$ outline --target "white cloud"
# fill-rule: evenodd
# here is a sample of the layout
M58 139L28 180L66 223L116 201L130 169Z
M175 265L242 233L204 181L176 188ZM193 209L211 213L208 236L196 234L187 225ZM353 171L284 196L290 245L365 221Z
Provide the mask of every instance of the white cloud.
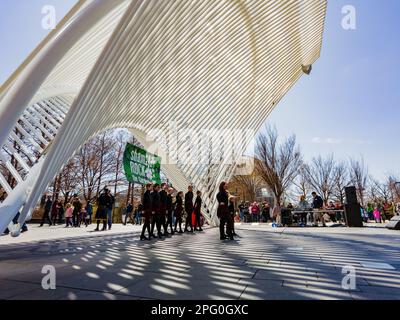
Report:
M342 140L341 139L331 138L327 138L314 137L311 141L316 144L341 144L342 142Z
M358 144L356 145L368 144L369 142L370 141L359 139L348 139L344 140L336 138L329 137L325 138L317 137L315 137L311 139L311 142L315 144L345 144L343 143L350 144Z

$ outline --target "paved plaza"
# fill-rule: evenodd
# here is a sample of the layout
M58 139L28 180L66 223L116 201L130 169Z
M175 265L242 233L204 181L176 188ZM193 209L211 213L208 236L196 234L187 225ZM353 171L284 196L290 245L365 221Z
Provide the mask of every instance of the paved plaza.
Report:
M360 229L336 228L283 228L277 229L264 225L236 225L238 236L235 241L220 242L217 228L210 228L201 233L177 235L163 240L139 241L139 227L114 225L114 230L101 233L89 232L95 228L68 229L31 226L29 231L18 238L0 237L0 299L66 299L70 300L97 299L263 299L271 300L282 299L400 299L400 232L371 227ZM43 275L41 271L44 265L53 265L56 270L56 290L43 290L41 284ZM342 289L343 266L354 266L356 273L356 288L352 290Z

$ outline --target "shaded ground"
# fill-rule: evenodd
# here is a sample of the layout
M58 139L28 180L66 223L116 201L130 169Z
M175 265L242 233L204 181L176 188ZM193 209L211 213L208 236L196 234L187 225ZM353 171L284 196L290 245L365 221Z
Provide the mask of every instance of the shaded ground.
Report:
M60 227L44 228L33 226L29 232L16 239L9 237L0 237L0 299L269 299L400 299L400 232L377 228L352 229L344 228L294 228L276 229L263 225L236 225L239 237L233 242L219 240L218 229L209 229L203 233L178 235L167 239L142 242L138 240L139 228L132 226L125 227L116 225L112 232L93 233L86 229L64 229ZM53 265L56 269L57 289L48 291L41 289L42 276L41 271L44 265ZM355 291L342 289L342 266L355 266L357 278ZM387 265L368 265L368 262L383 263Z

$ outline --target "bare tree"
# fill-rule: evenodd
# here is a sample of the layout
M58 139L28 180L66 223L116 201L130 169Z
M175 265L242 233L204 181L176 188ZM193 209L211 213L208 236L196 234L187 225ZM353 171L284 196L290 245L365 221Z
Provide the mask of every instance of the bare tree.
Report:
M381 182L377 180L376 180L371 177L370 179L371 183L370 185L371 187L371 191L373 191L375 200L379 199L380 200L384 201L384 203L388 203L391 194L390 189L390 185L389 181Z
M390 190L393 201L400 202L400 180L397 176L392 174L387 178L389 186L389 190Z
M246 175L236 175L232 180L232 181L235 185L241 187L239 188L246 192L244 193L249 196L249 199L242 199L247 201L254 202L255 200L257 195L257 191L262 185L260 177L257 174L253 173L254 174Z
M361 160L350 159L350 180L352 184L356 187L357 191L357 195L360 202L362 206L364 206L366 191L368 187L369 181L368 167L366 166L364 161L362 157Z
M304 165L305 176L309 185L313 188L315 192L319 193L323 200L326 206L328 202L330 197L334 190L335 184L335 169L336 163L334 159L333 160L333 155L330 155L325 159L320 156L317 158L313 158L310 164Z
M338 162L335 167L334 170L334 184L333 195L336 201L338 201L342 204L344 203L345 195L345 187L348 186L349 182L349 177L347 164L344 162Z
M73 158L64 166L58 177L58 190L64 198L64 206L71 200L74 193L77 192L77 187L80 181L80 170L79 163Z
M86 201L90 201L94 198L99 196L101 190L107 183L115 181L116 168L118 165L118 172L121 167L119 163L121 159L121 155L116 156L115 143L115 139L114 132L105 132L87 142L79 151L76 156L76 160L79 164L80 172L80 178L79 185L82 194Z
M268 127L258 135L256 143L256 157L261 161L256 161L256 172L271 191L275 198L275 203L281 204L282 195L285 193L299 174L299 169L302 164L302 157L299 148L296 143L296 137L293 135L280 144L278 142L278 134L276 128Z

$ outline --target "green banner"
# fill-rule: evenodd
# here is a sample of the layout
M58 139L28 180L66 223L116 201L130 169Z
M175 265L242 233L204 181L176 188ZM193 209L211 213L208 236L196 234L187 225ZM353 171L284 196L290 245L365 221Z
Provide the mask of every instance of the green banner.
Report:
M129 143L128 143L125 150L123 160L123 164L126 177L129 182L136 183L144 185L148 183L161 183L160 175L161 163L161 158L153 154L148 153L147 151Z

